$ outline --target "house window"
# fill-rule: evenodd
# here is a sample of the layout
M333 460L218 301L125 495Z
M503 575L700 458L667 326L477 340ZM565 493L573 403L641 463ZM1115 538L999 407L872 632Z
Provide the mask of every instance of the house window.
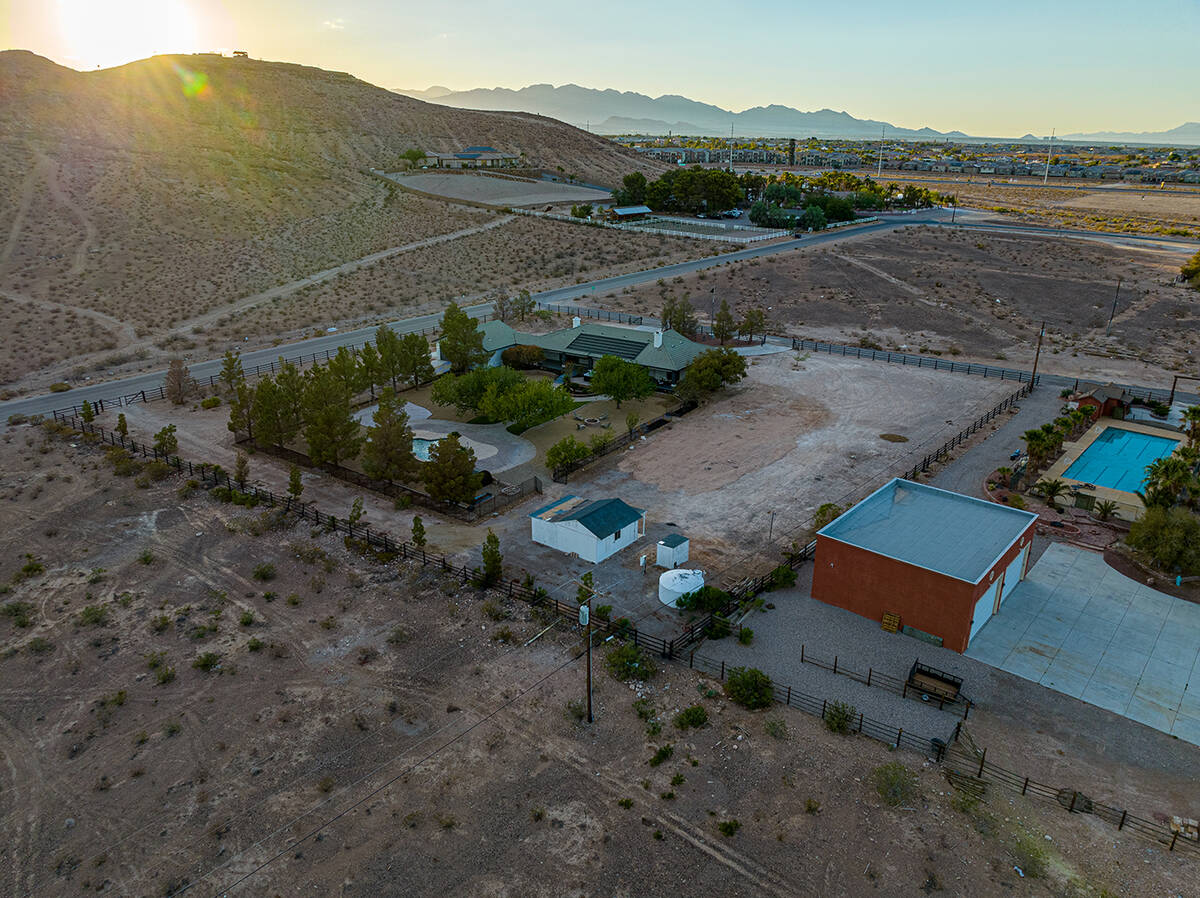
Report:
M613 536L614 541L615 541L619 540L621 535L621 531L617 530Z

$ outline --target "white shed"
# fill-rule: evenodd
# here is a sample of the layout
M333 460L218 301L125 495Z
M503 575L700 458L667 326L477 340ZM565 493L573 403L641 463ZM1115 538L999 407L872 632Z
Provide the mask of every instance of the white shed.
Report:
M680 534L672 532L657 542L656 565L667 569L674 569L687 562L689 558L689 539Z
M635 508L616 498L589 500L572 495L555 501L531 513L531 538L535 542L579 557L591 563L599 563L644 536L646 511Z

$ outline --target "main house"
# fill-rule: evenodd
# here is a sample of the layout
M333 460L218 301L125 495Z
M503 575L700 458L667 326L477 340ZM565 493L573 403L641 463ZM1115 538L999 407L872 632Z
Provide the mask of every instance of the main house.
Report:
M470 146L461 151L452 153L428 153L426 158L433 166L441 168L464 169L514 167L521 161L518 155L501 152L490 146Z
M569 364L577 375L585 373L603 356L612 355L638 364L645 368L656 381L663 384L676 384L689 364L708 348L672 330L648 330L605 324L584 323L576 316L571 327L543 334L521 333L505 322L493 320L480 325L484 335L484 349L491 354L491 363L498 366L503 350L520 345L536 346L543 351L545 367L562 372Z

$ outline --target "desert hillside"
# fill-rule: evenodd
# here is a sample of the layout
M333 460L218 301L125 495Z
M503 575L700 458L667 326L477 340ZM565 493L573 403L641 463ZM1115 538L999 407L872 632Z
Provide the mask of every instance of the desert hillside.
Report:
M640 160L609 142L557 121L527 114L472 112L423 103L337 73L296 65L212 56L164 56L102 71L76 72L25 51L0 52L0 322L10 336L0 366L0 383L11 383L29 372L90 353L144 351L140 343L201 314L263 290L377 251L486 225L495 214L399 193L364 170L394 167L404 149L443 151L478 143L524 154L531 165L565 169L595 183L615 183Z

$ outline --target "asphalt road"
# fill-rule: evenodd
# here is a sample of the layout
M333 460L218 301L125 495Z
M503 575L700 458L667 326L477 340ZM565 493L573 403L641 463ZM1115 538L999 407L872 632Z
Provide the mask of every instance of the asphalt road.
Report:
M736 261L775 255L806 247L834 242L854 236L891 230L912 225L950 225L951 212L935 209L913 214L885 215L877 222L764 245L537 293L532 297L541 305L565 304L584 297L643 284ZM78 405L85 399L93 402L157 388L164 382L165 369L73 388L69 392L20 398L0 403L0 425L12 414L47 414L54 409ZM1175 252L1194 252L1195 243L1181 240L998 224L977 221L985 215L965 210L955 214L955 228L1009 232L1039 236L1069 237L1127 247L1154 245ZM339 331L280 346L248 350L241 355L243 368L269 363L284 355L290 358L302 355L333 353L341 346L359 346L372 338L377 325L351 330ZM398 320L389 325L399 333L428 330L440 323L440 313ZM221 359L187 361L192 377L203 380L220 372ZM1061 387L1072 385L1075 379L1043 374L1042 383ZM464 307L471 316L491 312L491 302Z

